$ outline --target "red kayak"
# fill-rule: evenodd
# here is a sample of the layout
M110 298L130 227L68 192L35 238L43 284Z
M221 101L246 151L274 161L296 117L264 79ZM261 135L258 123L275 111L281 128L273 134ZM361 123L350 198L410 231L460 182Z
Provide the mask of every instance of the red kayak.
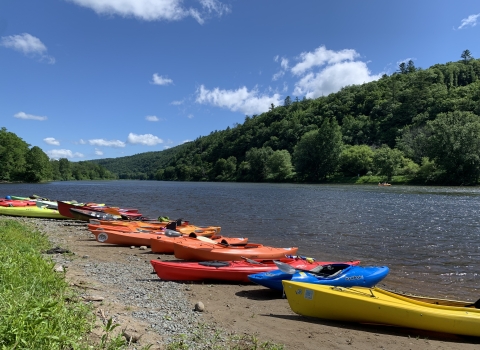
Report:
M87 216L81 216L78 211L74 213L71 209L93 212L101 212L101 213L113 215L114 217L132 219L138 219L142 217L142 213L138 213L138 209L126 209L106 206L104 205L93 203L77 204L73 204L61 201L57 201L58 205L58 210L61 215L81 220L85 220L87 221L91 218L101 218L103 215L89 215L89 219Z
M158 277L163 280L174 281L196 281L213 280L249 283L248 275L278 269L273 260L257 260L245 259L241 261L206 261L202 262L176 261L168 261L152 260L150 261ZM283 258L278 260L298 269L306 270L310 270L319 265L334 264L334 262L312 262L299 258ZM357 265L361 262L357 260L342 263L345 264Z
M36 202L34 201L24 200L6 199L0 198L0 206L7 207L21 207L32 206L36 206Z

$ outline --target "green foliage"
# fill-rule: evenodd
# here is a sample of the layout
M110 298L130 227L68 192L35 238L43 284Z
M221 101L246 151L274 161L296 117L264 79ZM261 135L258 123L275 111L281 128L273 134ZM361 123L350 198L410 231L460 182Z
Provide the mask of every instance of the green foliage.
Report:
M307 181L317 181L326 179L327 176L334 173L337 169L340 163L340 156L343 144L340 128L335 118L332 119L326 118L319 129L306 133L301 139L295 147L294 154L294 160L296 171L301 178Z
M342 152L340 156L340 168L342 172L346 175L358 175L362 176L372 169L374 151L369 146L363 145L355 145L353 146L347 146Z
M397 174L397 173L403 162L403 154L400 150L396 149L392 149L386 145L382 145L381 147L375 150L373 158L373 169L377 174L385 177L387 181L390 181L393 175Z
M0 130L0 181L20 181L23 177L26 165L26 155L29 149L29 145L16 135L14 133L8 132L6 128L2 127Z
M278 150L273 152L267 160L266 164L267 170L267 180L277 182L287 181L292 179L295 174L291 159L290 153L286 150Z
M255 148L255 147L246 152L246 161L249 165L249 171L246 177L246 180L258 182L261 182L267 179L268 173L267 162L270 157L273 153L273 150L269 147Z
M2 242L0 249L0 342L1 348L44 349L63 349L70 348L75 349L82 348L84 343L82 339L90 329L92 319L89 319L90 309L82 303L76 300L76 296L69 290L64 278L53 271L53 264L42 257L40 251L49 248L48 239L37 231L32 231L13 220L0 220L0 238Z
M449 184L473 185L477 183L480 175L480 120L478 116L470 112L464 112L457 111L450 113L440 113L436 119L427 123L427 127L430 133L427 142L429 158L435 161L439 168L445 172L441 182Z
M39 147L35 146L27 151L26 156L26 163L25 172L23 177L24 181L31 182L39 182L48 180L52 178L52 167L49 161L49 158Z

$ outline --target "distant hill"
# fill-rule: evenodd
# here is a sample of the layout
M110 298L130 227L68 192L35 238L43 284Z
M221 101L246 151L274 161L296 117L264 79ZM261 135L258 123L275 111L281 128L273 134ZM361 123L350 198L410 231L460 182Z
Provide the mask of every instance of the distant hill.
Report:
M465 142L447 134L456 128L475 130L480 113L480 60L474 59L466 49L460 61L437 64L427 69L416 68L412 61L400 65L398 72L367 84L343 87L339 92L315 99L285 98L283 106L271 106L269 111L258 115L246 116L244 122L222 131L216 131L185 144L159 152L149 152L121 158L94 160L120 178L203 181L324 181L327 177L373 174L389 177L398 173L423 182L472 184L476 182L480 174L480 159L475 158L477 137L480 138L480 132L472 134L474 138L465 143L463 153L473 156L469 158L457 154L448 142ZM448 140L446 145L438 143L442 135ZM462 157L453 166L447 161ZM439 148L451 153L439 154Z
M148 152L124 157L99 159L89 161L100 165L117 175L121 179L153 179L156 171L160 168L167 166L170 162L175 161L176 155L185 148L185 145L181 145L161 151Z

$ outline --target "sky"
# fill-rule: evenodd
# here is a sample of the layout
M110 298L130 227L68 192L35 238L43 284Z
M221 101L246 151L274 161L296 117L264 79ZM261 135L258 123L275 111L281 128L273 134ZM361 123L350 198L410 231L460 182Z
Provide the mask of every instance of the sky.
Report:
M407 0L400 2L377 0L296 1L274 0L0 0L0 125L32 146L38 146L52 159L66 158L72 161L122 157L152 151L161 151L244 122L245 118L268 111L271 105L283 105L285 98L315 98L339 91L344 86L367 83L396 72L400 63L412 60L417 68L425 69L435 64L461 60L461 53L468 48L474 58L480 58L480 3L476 0Z

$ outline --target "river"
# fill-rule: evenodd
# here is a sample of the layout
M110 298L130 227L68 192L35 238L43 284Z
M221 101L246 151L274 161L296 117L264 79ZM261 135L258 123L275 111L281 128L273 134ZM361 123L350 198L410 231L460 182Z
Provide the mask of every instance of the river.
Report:
M250 242L283 247L298 246L299 254L322 260L361 260L363 265L385 265L390 267L390 273L384 281L386 287L438 297L472 300L480 299L478 274L480 258L480 187L438 187L355 185L320 185L233 183L166 182L154 181L79 181L75 182L53 182L45 184L0 184L0 196L12 195L25 196L35 194L52 199L99 202L122 207L134 207L148 217L168 216L172 219L183 218L196 225L217 225L222 227L222 235L249 238Z

